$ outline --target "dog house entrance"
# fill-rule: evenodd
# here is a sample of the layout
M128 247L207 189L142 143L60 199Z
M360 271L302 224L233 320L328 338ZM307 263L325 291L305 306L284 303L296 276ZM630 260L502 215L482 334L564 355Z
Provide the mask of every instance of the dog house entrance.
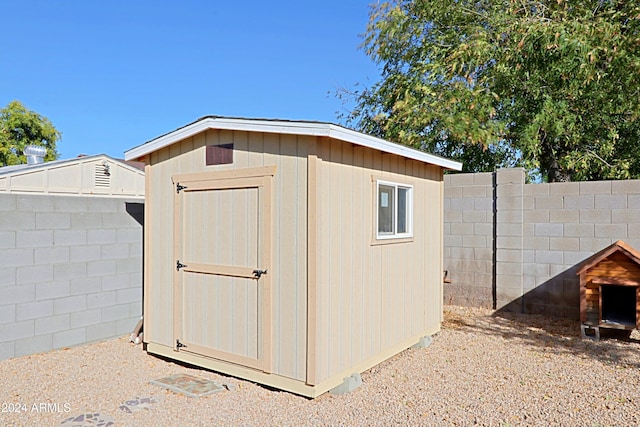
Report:
M636 323L636 301L637 287L630 286L610 285L601 285L601 305L602 323L635 328Z

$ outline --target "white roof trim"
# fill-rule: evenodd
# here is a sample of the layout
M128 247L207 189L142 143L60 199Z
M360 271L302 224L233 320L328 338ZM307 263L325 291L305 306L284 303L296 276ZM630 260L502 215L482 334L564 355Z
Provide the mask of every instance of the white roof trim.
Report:
M209 129L230 130L312 136L324 136L389 153L458 171L463 168L461 163L447 159L368 135L336 125L328 123L299 121L236 118L216 117L206 117L179 129L161 136L125 152L125 160L134 160L165 147Z

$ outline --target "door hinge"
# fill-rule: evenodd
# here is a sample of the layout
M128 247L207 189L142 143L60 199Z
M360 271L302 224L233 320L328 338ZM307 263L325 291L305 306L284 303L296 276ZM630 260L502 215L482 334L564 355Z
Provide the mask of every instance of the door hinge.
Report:
M181 343L179 339L176 339L176 349L180 350L178 349L183 348L187 348L187 346L185 344Z
M178 260L176 262L176 268L177 272L178 270L179 272L181 268L189 267L187 265L183 264Z
M176 186L176 192L179 193L180 191L189 188L186 186L184 186L179 183L177 183Z
M254 271L252 272L255 277L255 278L260 279L263 274L267 274L267 270L263 270L257 269L256 270L252 270Z

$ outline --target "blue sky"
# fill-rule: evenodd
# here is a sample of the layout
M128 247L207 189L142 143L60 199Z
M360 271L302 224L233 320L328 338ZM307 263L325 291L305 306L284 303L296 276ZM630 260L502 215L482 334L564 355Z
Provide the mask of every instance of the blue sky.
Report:
M57 147L62 160L82 154L105 154L122 159L124 151L207 115L313 120L338 123L336 112L344 107L334 94L337 87L353 87L357 83L369 85L379 79L377 68L358 46L367 25L370 0L278 1L158 1L5 0L1 2L3 42L0 48L0 108L15 99L51 120L63 136Z

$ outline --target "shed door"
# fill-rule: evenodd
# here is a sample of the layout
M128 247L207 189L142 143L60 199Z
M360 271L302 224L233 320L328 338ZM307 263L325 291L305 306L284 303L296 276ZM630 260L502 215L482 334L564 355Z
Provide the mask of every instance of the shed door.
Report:
M175 176L175 242L176 262L174 286L174 326L175 350L190 352L269 372L270 368L271 293L269 288L271 183L272 176L264 175L275 168L258 168L246 170Z

